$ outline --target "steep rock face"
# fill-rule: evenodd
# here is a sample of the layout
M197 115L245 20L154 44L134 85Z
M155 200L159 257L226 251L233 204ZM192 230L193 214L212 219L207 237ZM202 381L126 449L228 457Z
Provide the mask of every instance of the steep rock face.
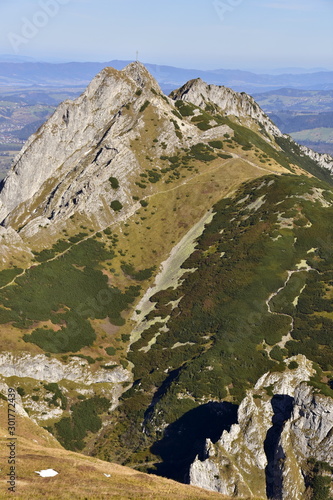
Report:
M112 410L117 407L119 398L123 391L123 385L131 382L131 374L119 365L111 370L99 369L93 372L87 361L78 357L73 357L66 365L56 359L50 359L42 354L33 356L27 353L16 355L9 353L0 353L0 390L8 385L13 385L13 377L31 383L39 388L46 384L46 388L58 384L64 395L74 391L78 394L91 397L98 393L110 400L110 409ZM32 419L39 424L52 419L58 419L63 416L64 408L49 406L49 400L54 395L50 392L46 394L46 399L39 398L38 403L28 392L24 396L24 407L29 410ZM23 405L21 398L18 394L20 405Z
M65 212L68 216L76 209L83 209L94 214L103 204L104 198L110 203L113 194L107 181L115 170L120 179L124 180L123 187L117 194L123 203L128 202L129 194L126 190L126 180L137 165L137 160L129 148L129 143L136 133L124 135L133 125L133 118L129 113L123 114L124 107L132 105L135 116L148 97L153 99L160 91L157 83L140 63L133 63L120 72L110 68L106 68L96 76L83 94L75 102L65 101L59 106L53 115L27 142L17 157L13 168L4 181L0 197L0 219L7 225L25 211L51 219L59 213ZM27 217L23 217L20 223L25 224Z
M132 215L139 206L132 198L135 182L146 167L161 169L160 155L172 155L179 147L188 148L200 142L207 142L221 137L227 133L233 137L233 130L227 125L220 125L205 131L200 130L193 124L174 116L174 102L163 95L157 83L142 64L136 62L119 71L107 67L97 75L82 95L74 101L63 102L48 121L29 139L17 157L12 169L0 187L0 223L6 227L10 226L20 231L23 238L32 238L41 227L48 227L49 234L57 231L56 223L67 220L74 214L89 218L98 229L106 227L115 221ZM110 208L110 203L116 199L124 206L120 215ZM112 189L109 181L110 177L116 177L120 188ZM151 141L157 137L154 146L152 151ZM148 106L149 117L145 116L145 110Z
M226 134L233 137L235 131L226 124L213 123L209 129L199 129L191 119L179 116L174 107L174 100L183 99L205 110L207 105L213 115L232 115L243 125L256 130L277 152L281 149L275 142L275 138L283 136L251 97L244 93L240 94L229 89L206 84L199 79L191 81L173 93L173 100L163 96L157 83L141 63L136 62L119 71L107 67L97 75L82 95L76 100L63 102L48 121L29 139L17 157L13 167L0 187L0 224L21 231L23 238L32 238L40 226L54 226L47 231L57 231L56 222L66 221L74 214L89 218L98 229L104 228L116 221L132 215L139 206L133 202L132 194L139 177L146 167L161 170L161 157L175 154L177 150L189 148L199 143L220 139ZM109 204L116 200L124 207L121 214L114 212ZM116 177L119 182L119 189L113 189L109 181L110 177ZM327 160L320 158L322 167L327 167Z
M239 93L222 86L208 85L199 78L190 81L178 90L171 94L172 98L176 100L180 99L191 103L204 109L208 103L212 103L216 105L227 115L232 115L243 118L255 120L261 124L270 133L278 137L282 135L280 131L267 116L262 110L252 97L245 93Z
M307 147L302 145L300 148L301 152L315 161L322 167L328 169L332 174L333 172L333 157L327 154L324 154L318 153Z
M258 496L265 498L301 500L305 498L306 485L304 480L308 458L333 464L333 407L331 398L316 393L315 389L306 383L314 373L311 363L302 355L287 360L297 361L297 368L287 369L283 372L269 373L260 378L253 390L249 391L238 410L238 424L233 425L229 433L225 431L218 442L214 444L208 440L206 444L206 460L201 461L197 458L190 468L190 483L237 497Z
M50 178L61 166L65 172L65 163L71 158L71 162L79 161L86 152L88 146L105 127L110 122L110 118L127 102L134 89L134 83L127 79L116 78L108 69L102 71L91 83L84 94L74 102L66 101L61 104L48 122L41 127L37 132L31 136L18 156L13 171L6 179L1 194L1 210L0 215L1 221L18 205L35 195L46 180ZM40 162L36 169L36 159ZM16 198L11 195L15 190ZM38 150L39 158L35 158ZM43 164L40 161L43 157Z
M223 86L209 85L199 78L191 81L169 95L175 100L181 100L188 102L205 109L207 105L216 105L226 115L231 115L239 117L248 122L251 127L251 121L257 122L268 134L278 138L282 137L289 138L289 136L283 135L279 129L264 112L251 96L243 92L239 93ZM319 166L332 172L333 170L333 158L327 154L321 154L301 145L301 152L316 162Z
M17 356L10 353L2 353L0 356L0 374L4 377L10 377L14 376L23 378L28 377L33 379L55 383L65 379L72 381L89 385L96 383L122 383L130 380L130 373L121 367L118 367L112 370L100 370L94 373L90 371L88 362L77 357L66 365L55 359L49 359L43 355L32 356L28 354Z

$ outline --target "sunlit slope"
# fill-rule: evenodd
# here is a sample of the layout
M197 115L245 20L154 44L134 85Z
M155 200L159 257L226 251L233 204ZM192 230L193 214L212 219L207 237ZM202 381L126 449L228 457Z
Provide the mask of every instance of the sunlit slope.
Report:
M144 456L141 451L162 436L161 430L195 408L211 401L240 402L248 389L268 370L283 369L282 360L295 354L303 354L318 364L318 373L313 382L317 388L333 395L328 381L332 379L332 251L331 247L333 196L329 186L317 180L289 175L265 177L246 184L233 197L219 201L213 208L214 216L200 237L195 250L182 266L183 274L177 283L150 296L151 308L141 325L140 338L134 337L128 356L133 368L134 386L125 395L119 411L126 422L119 437L114 429L107 430L99 448L113 457L116 439L128 448L140 450L131 457L134 463ZM138 431L143 423L145 436ZM163 450L157 446L152 449L157 452ZM107 442L113 442L112 451Z
M182 499L209 499L228 498L213 492L208 492L196 487L181 485L170 480L140 473L131 469L100 460L64 450L49 433L40 428L27 417L17 415L16 422L16 482L14 497L23 500L47 498L48 500L57 499L84 499L99 500L112 498L117 499L172 499L176 497ZM7 489L9 485L6 483L5 474L9 472L7 440L8 434L6 427L7 415L7 403L1 399L0 406L0 417L1 421L0 432L2 468L2 476L0 482L0 498L8 498L10 494ZM42 478L35 472L48 469L52 469L59 473L54 478Z

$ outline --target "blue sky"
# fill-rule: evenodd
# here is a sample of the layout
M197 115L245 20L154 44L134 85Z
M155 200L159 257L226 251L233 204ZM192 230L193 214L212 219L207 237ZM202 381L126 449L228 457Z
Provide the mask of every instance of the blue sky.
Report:
M333 70L333 0L169 0L164 2L153 0L0 0L0 53L34 57L41 60L109 61L113 59L133 60L138 49L140 61L145 62L203 69L232 68L259 70L286 67L323 67Z

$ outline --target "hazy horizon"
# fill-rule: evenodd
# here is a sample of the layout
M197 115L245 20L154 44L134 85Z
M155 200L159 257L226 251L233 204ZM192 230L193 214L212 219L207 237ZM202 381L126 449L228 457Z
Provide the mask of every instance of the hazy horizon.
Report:
M184 0L180 3L172 0L166 4L157 4L151 0L139 3L129 0L120 3L114 0L22 0L3 0L0 9L0 54L7 54L13 57L28 57L47 62L102 62L114 60L135 60L138 50L139 60L147 63L191 69L213 70L218 69L238 69L255 72L265 72L287 69L303 68L311 71L315 68L333 70L333 34L331 28L333 16L333 2L329 0L235 0Z

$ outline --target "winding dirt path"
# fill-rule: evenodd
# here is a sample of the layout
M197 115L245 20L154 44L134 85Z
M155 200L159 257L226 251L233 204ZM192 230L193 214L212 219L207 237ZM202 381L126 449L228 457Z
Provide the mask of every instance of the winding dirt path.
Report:
M290 328L287 334L283 336L280 342L271 347L266 344L266 349L269 355L273 347L277 346L283 349L288 341L293 340L291 334L294 328L294 319L291 315L284 313L280 313L272 311L270 302L286 287L290 280L292 276L296 273L302 272L317 271L306 264L302 263L298 264L299 268L295 270L289 271L287 278L282 286L275 292L270 295L266 301L267 308L269 313L273 315L281 316L286 317L290 319ZM300 293L305 289L303 288Z

